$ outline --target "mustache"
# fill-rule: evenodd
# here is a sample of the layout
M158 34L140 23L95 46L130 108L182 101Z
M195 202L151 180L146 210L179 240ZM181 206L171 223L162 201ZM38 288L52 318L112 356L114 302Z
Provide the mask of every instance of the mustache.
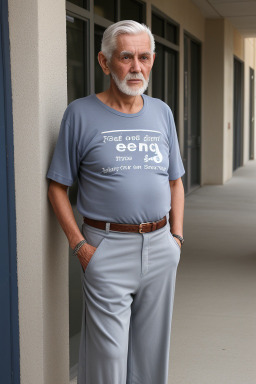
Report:
M145 79L142 73L138 73L132 74L133 73L128 73L125 78L125 80L135 80L137 79L146 81L145 80Z

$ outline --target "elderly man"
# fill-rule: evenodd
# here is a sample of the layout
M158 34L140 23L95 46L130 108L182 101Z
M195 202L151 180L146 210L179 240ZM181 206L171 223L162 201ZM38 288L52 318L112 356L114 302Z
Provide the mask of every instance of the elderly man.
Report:
M180 257L183 232L184 191L181 177L184 173L172 112L164 102L144 95L155 57L153 36L146 26L133 21L121 21L109 27L103 35L102 49L98 56L99 63L104 73L110 76L110 87L107 91L73 101L65 111L54 155L47 176L51 181L48 194L56 215L81 266L83 293L83 316L79 356L78 384L167 384L171 324L175 287L176 272ZM78 178L78 191L77 208L85 220L81 231L77 226L66 191Z

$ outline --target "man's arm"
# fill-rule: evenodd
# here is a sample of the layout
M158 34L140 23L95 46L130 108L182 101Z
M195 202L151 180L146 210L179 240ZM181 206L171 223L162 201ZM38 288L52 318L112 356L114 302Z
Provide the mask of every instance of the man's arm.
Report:
M171 192L171 204L170 217L169 219L172 233L179 235L183 237L183 228L184 206L184 189L183 184L181 178L180 178L176 180L169 180ZM180 246L181 246L180 240L175 237L174 239L175 239Z
M70 202L68 197L67 192L68 187L55 181L51 181L49 186L48 193L48 197L51 203L56 216L62 228L66 235L70 246L73 250L77 244L82 240L85 240L79 229L76 222ZM88 244L84 244L80 249L77 255L85 271L85 269L96 248Z

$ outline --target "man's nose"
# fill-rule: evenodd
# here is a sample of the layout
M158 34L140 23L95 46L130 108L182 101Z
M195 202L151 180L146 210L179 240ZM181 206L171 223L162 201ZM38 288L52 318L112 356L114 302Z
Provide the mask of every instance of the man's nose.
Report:
M134 57L132 62L131 71L132 72L141 72L140 62L139 62L138 58Z

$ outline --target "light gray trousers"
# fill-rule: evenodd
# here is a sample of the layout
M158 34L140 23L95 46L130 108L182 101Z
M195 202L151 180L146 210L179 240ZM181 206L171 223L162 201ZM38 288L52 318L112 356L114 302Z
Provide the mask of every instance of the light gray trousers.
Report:
M169 224L159 230L146 234L117 232L100 230L83 223L82 232L88 243L97 247L84 273L82 267L83 309L78 371L78 384L167 384L168 380L169 349L170 345L171 325L175 288L176 272L180 257L180 249L177 243L171 235Z

